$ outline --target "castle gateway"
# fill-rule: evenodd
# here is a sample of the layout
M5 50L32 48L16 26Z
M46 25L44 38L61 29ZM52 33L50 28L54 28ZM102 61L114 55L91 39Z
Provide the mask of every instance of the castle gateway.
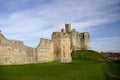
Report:
M55 61L67 63L72 61L71 54L72 51L75 50L89 50L90 48L90 36L89 32L80 33L74 29L71 30L71 25L69 24L65 24L65 30L63 29L61 29L61 32L53 32L52 35L52 40L48 40L48 39L41 38L39 45L35 48L33 48L23 45L25 44L21 41L12 40L8 40L8 39L4 37L4 35L0 33L0 65L16 64L20 64L37 63L50 62Z

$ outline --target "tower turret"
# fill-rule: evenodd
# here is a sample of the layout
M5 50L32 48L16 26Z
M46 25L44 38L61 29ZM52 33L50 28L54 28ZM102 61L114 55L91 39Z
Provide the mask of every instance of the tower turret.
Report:
M65 24L65 27L66 33L71 32L71 24Z
M60 31L64 33L64 29L60 29L62 30Z
M81 44L82 47L81 48L85 50L90 50L91 49L90 44L90 33L88 32L83 32L85 33L81 33L81 38L82 46Z

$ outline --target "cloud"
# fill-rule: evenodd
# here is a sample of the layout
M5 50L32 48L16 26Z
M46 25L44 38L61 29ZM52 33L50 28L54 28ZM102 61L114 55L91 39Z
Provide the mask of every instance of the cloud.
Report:
M38 39L41 37L50 38L53 31L58 31L62 28L64 27L64 23L66 23L70 17L72 25L79 31L85 28L92 27L102 24L107 24L112 23L118 20L120 20L119 13L120 15L120 6L118 5L120 2L119 0L91 0L93 1L87 0L50 0L52 1L46 0L10 0L12 1L6 0L1 0L0 3L1 3L2 11L0 15L0 28L3 32L8 38L22 40L26 43L31 46L35 46L37 43L34 45L30 44L30 41L35 39L39 41ZM4 10L2 9L5 8Z

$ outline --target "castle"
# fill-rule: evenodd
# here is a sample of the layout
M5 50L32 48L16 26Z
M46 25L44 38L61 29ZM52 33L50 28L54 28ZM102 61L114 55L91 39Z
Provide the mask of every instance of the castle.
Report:
M25 44L21 41L13 40L8 40L1 32L0 35L0 65L17 64L22 64L37 63L50 62L55 61L67 63L72 61L71 54L72 51L75 50L89 50L90 48L90 36L89 32L80 33L78 32L74 29L71 30L71 24L65 24L65 30L63 29L61 29L61 32L53 32L52 35L52 39L50 40L42 38L41 39L39 44L36 48L32 48L24 45Z

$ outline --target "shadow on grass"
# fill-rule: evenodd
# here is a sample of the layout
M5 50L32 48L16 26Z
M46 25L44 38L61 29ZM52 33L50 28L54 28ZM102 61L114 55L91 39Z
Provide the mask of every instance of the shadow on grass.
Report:
M108 80L120 80L120 61L115 61L111 62L107 62L103 67L105 75L107 79Z

